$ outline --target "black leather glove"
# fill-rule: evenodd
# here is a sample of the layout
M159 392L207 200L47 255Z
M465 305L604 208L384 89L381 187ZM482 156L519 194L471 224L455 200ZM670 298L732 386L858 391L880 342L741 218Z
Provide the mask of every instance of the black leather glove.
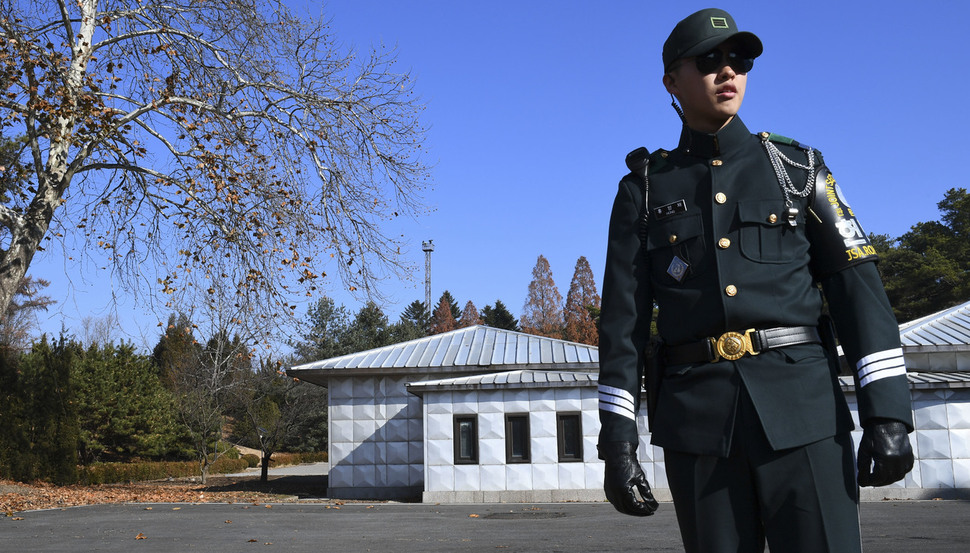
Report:
M598 446L600 458L606 462L604 488L608 500L616 509L622 513L635 516L648 516L653 514L659 506L652 493L649 485L636 456L636 449L633 443L625 442L609 442Z
M875 487L888 485L900 480L913 468L914 457L906 426L900 421L878 418L866 422L858 454L858 482L860 486L870 486Z

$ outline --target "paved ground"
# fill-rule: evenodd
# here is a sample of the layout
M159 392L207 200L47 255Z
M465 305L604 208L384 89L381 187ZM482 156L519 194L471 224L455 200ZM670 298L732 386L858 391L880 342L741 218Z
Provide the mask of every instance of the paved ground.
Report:
M339 551L418 552L428 553L518 551L527 552L682 551L672 504L663 504L655 516L642 519L617 514L608 504L597 503L465 505L289 503L268 505L218 504L158 504L103 505L21 513L14 517L0 518L0 551L64 552L101 551L111 552L254 551L335 552ZM970 538L970 501L890 501L864 504L861 510L866 551L883 553L910 552L966 552Z

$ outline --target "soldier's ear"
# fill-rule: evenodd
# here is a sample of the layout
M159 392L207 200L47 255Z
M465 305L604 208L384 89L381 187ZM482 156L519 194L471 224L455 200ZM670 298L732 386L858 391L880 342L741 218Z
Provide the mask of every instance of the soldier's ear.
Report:
M674 75L671 73L664 73L662 81L664 86L668 93L677 96L679 91L677 85Z

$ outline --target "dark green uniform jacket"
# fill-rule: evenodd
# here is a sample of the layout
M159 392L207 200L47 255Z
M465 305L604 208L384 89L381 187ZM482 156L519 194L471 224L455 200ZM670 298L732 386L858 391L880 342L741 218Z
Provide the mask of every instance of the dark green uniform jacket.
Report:
M650 156L649 205L645 206L643 175L629 174L621 180L611 216L601 316L599 385L601 430L600 441L638 441L636 418L639 409L642 372L654 302L659 306L657 328L665 344L677 345L719 336L728 331L818 325L824 293L848 361L855 369L860 418L884 417L903 421L912 429L910 399L897 326L875 266L875 256L830 174L815 151L823 198L790 197L798 211L793 227L786 217L786 199L759 135L752 135L737 116L715 136L684 128L678 149ZM781 449L807 444L852 429L852 421L830 359L820 344L804 344L770 350L733 361L703 362L665 367L652 428L652 444L692 454L726 456L730 448L739 389L743 385L751 397L772 448ZM801 165L807 162L807 150L795 144L776 144L784 155ZM830 202L839 221L820 223L808 208ZM796 189L801 190L807 183L808 171L786 166Z

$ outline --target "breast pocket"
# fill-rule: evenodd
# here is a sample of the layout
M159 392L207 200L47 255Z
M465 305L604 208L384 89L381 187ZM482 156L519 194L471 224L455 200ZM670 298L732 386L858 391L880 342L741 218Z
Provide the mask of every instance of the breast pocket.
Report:
M648 231L647 247L653 278L658 282L668 284L677 284L696 277L703 273L706 266L705 244L703 228L703 220L699 212L651 222Z
M788 221L784 202L777 200L741 201L738 205L738 213L740 224L740 249L743 256L751 260L764 263L787 263L793 261L798 256L804 254L803 250L807 243L804 238L803 217L800 213L796 219L796 226L791 226Z

